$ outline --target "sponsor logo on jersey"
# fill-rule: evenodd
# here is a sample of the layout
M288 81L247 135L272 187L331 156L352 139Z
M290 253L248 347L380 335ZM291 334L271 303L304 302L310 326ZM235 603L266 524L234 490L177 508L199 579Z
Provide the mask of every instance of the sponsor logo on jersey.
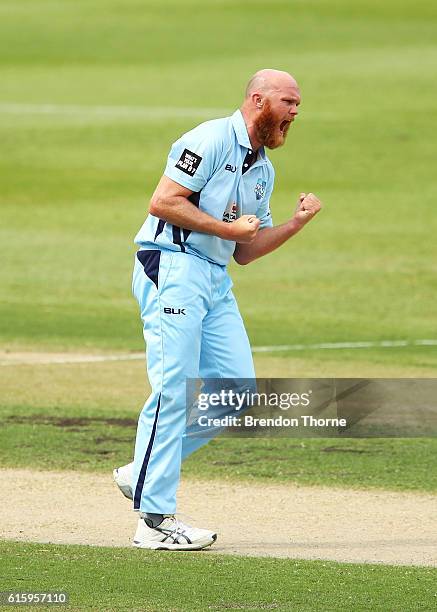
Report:
M185 148L180 158L174 166L179 169L188 175L193 176L197 170L199 165L202 160L202 157L186 149Z
M222 220L229 223L235 221L237 218L237 204L234 202L230 202L224 211Z
M230 164L226 164L225 169L227 171L231 171L229 172L235 173L237 168L237 167Z
M266 181L264 181L260 178L258 180L254 190L256 197L257 200L261 200L265 195L266 189Z
M177 315L181 314L182 315L186 315L185 308L178 308L168 307L164 307L164 313L167 314Z

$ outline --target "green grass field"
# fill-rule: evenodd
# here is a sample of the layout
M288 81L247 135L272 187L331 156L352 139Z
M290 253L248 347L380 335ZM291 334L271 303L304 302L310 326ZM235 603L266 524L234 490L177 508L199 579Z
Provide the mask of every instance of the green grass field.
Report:
M169 145L183 132L205 119L230 113L240 104L246 80L259 67L274 67L291 71L301 84L302 109L284 148L270 153L277 175L271 210L277 224L292 214L298 192L314 191L325 202L322 214L286 247L247 267L232 266L235 291L253 345L436 339L436 195L436 5L429 0L406 2L364 0L212 1L65 0L0 0L0 349L12 351L129 351L143 348L137 309L130 292L135 233L145 217L149 198L163 170ZM434 608L433 570L223 557L216 555L185 556L182 563L167 555L148 556L133 551L2 543L2 590L30 586L64 587L71 592L71 609L129 610L262 609L295 610L428 610ZM146 394L144 366L136 362L68 366L0 366L0 465L56 469L107 470L131 457L135 420ZM191 459L184 468L187 476L436 491L436 439L415 440L285 440L265 441L219 440L200 452L201 464ZM435 377L437 346L290 352L256 356L258 376L340 376ZM156 586L161 572L182 590L183 600ZM242 444L249 460L241 462Z
M81 610L89 607L96 610L139 610L173 612L197 610L323 610L431 610L435 602L435 586L436 570L372 565L364 566L317 561L302 561L224 557L208 553L184 555L184 575L180 570L180 555L169 553L146 553L117 548L95 548L83 546L55 546L47 544L0 544L2 582L30 591L34 589L66 591L69 595L69 608Z
M253 345L339 341L429 338L437 328L434 301L437 216L434 211L437 182L435 171L435 79L429 78L437 59L437 48L431 44L437 11L431 2L401 3L392 0L381 6L372 1L252 2L191 2L51 2L21 0L20 4L4 1L0 5L2 186L1 273L2 298L1 339L9 346L140 348L136 307L129 293L134 236L144 217L149 196L161 174L170 143L195 123L239 106L246 78L259 67L272 65L293 71L302 88L301 112L285 147L270 154L278 175L271 209L277 223L289 217L299 191L315 191L326 203L322 215L286 247L247 268L233 269L236 290ZM339 359L395 361L423 366L436 366L437 348L407 349L380 349L339 355ZM43 112L46 104L54 105L54 112Z
M185 555L182 571L179 554L154 553L116 548L68 547L43 544L7 544L0 544L2 582L9 585L19 577L21 590L63 590L69 594L69 609L121 610L189 612L193 611L238 609L243 610L313 611L340 610L431 610L435 604L435 570L390 566L342 564L323 562L224 557L209 553Z
M0 408L0 465L11 467L32 467L42 469L75 469L110 473L115 466L127 463L131 458L138 414L147 391L144 387L144 365L140 362L116 362L97 364L51 365L3 367L3 396ZM437 472L435 468L437 438L401 439L262 439L218 438L191 457L183 466L183 475L199 478L240 479L365 488L371 487L399 490L437 491ZM268 368L268 361L256 360L259 368ZM73 396L71 390L73 385L81 390ZM116 387L111 383L119 380Z

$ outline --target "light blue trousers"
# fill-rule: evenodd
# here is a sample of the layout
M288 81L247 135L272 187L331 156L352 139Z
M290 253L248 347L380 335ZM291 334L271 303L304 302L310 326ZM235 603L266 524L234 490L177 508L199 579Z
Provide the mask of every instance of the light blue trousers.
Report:
M232 284L226 268L190 254L167 250L150 250L137 252L133 275L133 292L139 303L146 347L147 369L152 391L139 417L135 448L133 476L134 509L152 513L171 514L176 511L176 493L180 478L181 461L210 440L206 437L190 437L189 427L186 431L186 378L254 378L255 374L249 342L237 304L231 290Z

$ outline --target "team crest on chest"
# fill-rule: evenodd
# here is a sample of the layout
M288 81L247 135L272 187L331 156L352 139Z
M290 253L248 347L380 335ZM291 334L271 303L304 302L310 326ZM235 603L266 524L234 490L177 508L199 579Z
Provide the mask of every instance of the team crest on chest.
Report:
M254 190L256 197L257 200L260 200L264 198L266 190L266 181L264 181L260 178L255 186Z

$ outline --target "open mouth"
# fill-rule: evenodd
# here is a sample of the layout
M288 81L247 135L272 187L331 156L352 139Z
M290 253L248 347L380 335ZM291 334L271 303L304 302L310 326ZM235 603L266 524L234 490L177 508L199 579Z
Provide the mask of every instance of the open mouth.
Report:
M291 121L283 120L285 121L282 121L279 127L279 128L282 133L286 132L291 123Z

